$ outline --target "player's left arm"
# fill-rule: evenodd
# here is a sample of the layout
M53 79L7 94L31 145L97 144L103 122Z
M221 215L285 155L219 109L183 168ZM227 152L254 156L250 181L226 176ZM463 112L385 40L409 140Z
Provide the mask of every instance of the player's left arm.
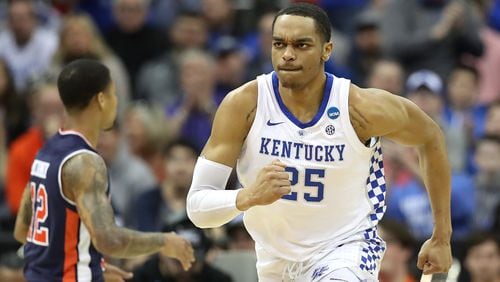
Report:
M417 106L412 102L404 98L379 89L362 89L353 85L350 92L349 107L351 121L361 141L365 141L372 137L379 136L385 137L401 144L413 146L418 152L421 176L429 195L434 221L434 230L431 238L422 248L419 258L419 267L424 269L425 273L446 272L451 265L450 237L452 232L450 211L451 177L450 166L448 161L444 136L439 126ZM433 257L438 257L435 263ZM441 253L430 253L436 251Z
M14 233L14 236L16 240L24 244L26 241L27 235L31 221L32 213L32 207L29 184L24 190L22 197L19 211L16 218Z

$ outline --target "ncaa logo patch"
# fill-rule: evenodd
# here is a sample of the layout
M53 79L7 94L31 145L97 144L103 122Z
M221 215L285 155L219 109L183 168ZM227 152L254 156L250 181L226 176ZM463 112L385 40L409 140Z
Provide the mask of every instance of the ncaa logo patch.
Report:
M335 133L335 127L333 125L329 125L325 128L325 132L326 134L331 136L332 135Z
M333 120L337 119L340 115L340 112L338 108L336 107L330 107L327 112L328 117Z

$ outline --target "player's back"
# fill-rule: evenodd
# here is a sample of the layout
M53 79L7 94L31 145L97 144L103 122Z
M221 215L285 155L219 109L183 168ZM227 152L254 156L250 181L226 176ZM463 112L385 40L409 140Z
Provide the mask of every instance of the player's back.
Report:
M84 153L97 154L84 137L76 132L70 131L60 131L46 143L38 153L31 169L30 186L32 209L32 218L27 237L27 242L24 249L25 257L25 276L28 281L103 281L101 265L102 257L93 246L87 229L80 219L75 204L64 195L62 187L62 168L65 162L75 155Z

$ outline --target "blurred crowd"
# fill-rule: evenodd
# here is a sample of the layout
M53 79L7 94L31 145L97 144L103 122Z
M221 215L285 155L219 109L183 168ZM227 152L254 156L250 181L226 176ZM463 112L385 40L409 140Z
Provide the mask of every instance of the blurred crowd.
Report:
M12 237L13 224L36 152L63 124L65 116L56 85L56 78L62 66L77 58L95 58L110 68L119 99L118 117L114 128L102 134L97 148L107 164L110 176L112 204L120 225L145 231L173 230L188 237L195 246L198 262L189 272L183 272L176 262L157 255L114 263L134 272L134 281L256 281L254 244L239 218L218 229L200 230L193 226L186 217L185 202L196 160L210 133L212 120L217 107L228 92L260 74L272 71L271 59L272 23L275 12L294 1L290 0L0 0L0 281L14 281L22 276L22 258L16 252L19 246ZM332 22L334 49L333 56L325 65L326 71L350 79L359 86L380 88L412 100L441 126L446 136L452 170L452 211L454 264L449 276L450 281L500 281L500 80L500 0L308 0L325 8ZM433 223L430 205L420 176L416 151L384 140L384 162L388 186L388 208L380 230L388 246L380 277L383 282L417 281L419 274L415 266L416 251L423 240L431 236ZM238 188L238 180L234 175L228 184L228 190Z

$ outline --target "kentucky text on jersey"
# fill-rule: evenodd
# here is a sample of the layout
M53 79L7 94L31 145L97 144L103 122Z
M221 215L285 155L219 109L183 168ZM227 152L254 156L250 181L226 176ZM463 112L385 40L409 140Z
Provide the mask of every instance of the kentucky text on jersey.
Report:
M311 145L289 141L269 138L261 137L260 149L259 154L269 155L286 158L312 160L320 162L328 162L343 161L344 159L343 152L344 154L345 144L327 145Z

